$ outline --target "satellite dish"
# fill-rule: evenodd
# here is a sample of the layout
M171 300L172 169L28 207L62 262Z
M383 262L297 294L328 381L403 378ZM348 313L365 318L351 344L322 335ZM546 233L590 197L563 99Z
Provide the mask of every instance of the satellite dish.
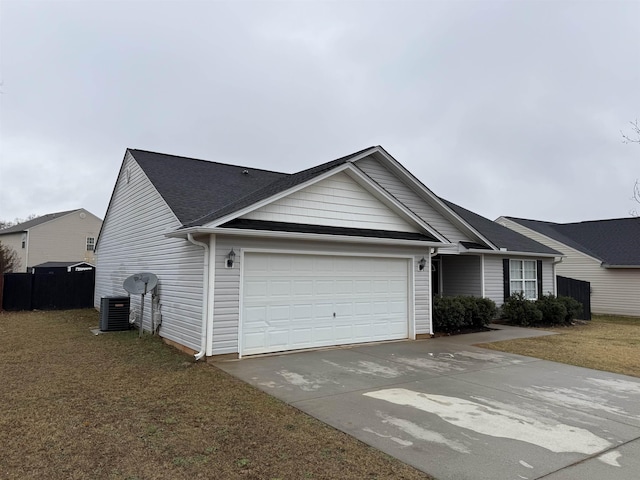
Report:
M146 272L135 274L125 279L123 283L123 288L131 294L141 294L140 311L140 325L139 336L142 336L143 329L144 309L144 297L146 293L152 290L157 286L158 280L155 274ZM151 320L151 331L154 332L153 317Z
M157 276L152 273L145 272L141 273L135 274L125 279L122 287L128 292L132 294L144 294L152 290L157 286L158 282Z

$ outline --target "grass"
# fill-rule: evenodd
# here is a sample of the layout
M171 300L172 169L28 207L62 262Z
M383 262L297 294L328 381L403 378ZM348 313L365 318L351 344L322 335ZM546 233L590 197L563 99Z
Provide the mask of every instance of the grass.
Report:
M627 317L603 316L594 316L593 320L584 324L567 327L545 328L558 333L558 335L513 340L477 345L485 348L524 355L593 369L640 377L640 319Z
M64 478L69 479L270 479L426 479L430 477L326 425L205 363L194 363L192 359L148 335L139 340L137 332L123 332L94 336L88 331L99 324L98 314L93 310L0 313L0 479Z

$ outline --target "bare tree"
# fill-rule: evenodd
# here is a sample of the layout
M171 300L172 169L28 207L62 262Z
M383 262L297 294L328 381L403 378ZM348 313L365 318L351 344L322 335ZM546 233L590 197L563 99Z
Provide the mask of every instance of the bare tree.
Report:
M17 254L13 248L3 245L0 241L0 274L10 273L20 268L20 260Z
M622 131L621 132L623 138L623 142L629 144L640 144L640 124L637 119L634 121L630 121L631 129L631 133L627 134ZM640 205L640 180L636 178L633 189L633 194L632 199ZM639 216L638 210L635 209L630 212L632 216Z

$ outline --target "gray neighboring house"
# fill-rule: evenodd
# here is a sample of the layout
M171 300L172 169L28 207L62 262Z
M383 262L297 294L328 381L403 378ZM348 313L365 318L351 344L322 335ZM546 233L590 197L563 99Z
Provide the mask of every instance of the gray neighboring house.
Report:
M94 248L102 223L101 219L84 209L78 209L47 214L7 228L0 230L0 241L3 245L11 247L17 254L20 262L19 272L31 272L34 266L47 262L82 262L95 263Z
M557 223L503 216L495 220L501 224L563 253L564 259L557 267L557 273L563 276L591 282L591 308L593 313L623 315L640 317L640 218L625 218L578 222L574 223Z
M95 306L99 309L102 297L124 295L123 280L138 272L153 272L159 279L157 292L162 321L159 333L167 341L200 357L216 355L237 356L383 340L412 339L432 334L432 295L473 295L491 298L499 305L513 291L525 291L531 297L555 290L555 266L560 253L438 197L379 145L293 174L283 173L127 148L97 243ZM150 329L150 307L144 308L143 328ZM140 297L132 296L132 309L139 310Z

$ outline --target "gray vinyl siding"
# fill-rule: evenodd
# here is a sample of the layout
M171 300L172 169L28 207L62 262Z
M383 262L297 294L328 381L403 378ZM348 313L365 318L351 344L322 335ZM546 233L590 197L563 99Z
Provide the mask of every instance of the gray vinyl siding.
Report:
M608 269L601 266L601 261L564 244L523 226L518 223L501 217L497 220L505 226L531 238L564 254L562 262L556 265L556 274L561 276L591 282L591 305L592 313L633 316L640 316L640 268L622 269Z
M149 272L156 274L159 280L158 290L162 316L160 335L195 350L199 350L202 319L202 298L204 249L181 239L167 238L165 234L179 228L180 224L133 158L128 153L117 181L98 244L96 272L96 283L94 305L99 308L101 296L128 295L123 288L124 279L136 273ZM145 299L144 324L147 329L150 325L151 297L150 293ZM133 312L140 312L140 295L133 295L131 299ZM127 183L127 169L131 175Z
M496 255L484 255L485 298L489 298L495 302L499 308L504 302L503 265L503 257Z
M461 241L476 241L461 231L421 196L412 189L376 160L370 157L367 157L357 162L357 166L377 183L422 219L450 241L455 244Z
M466 295L467 296L482 296L481 256L455 256L443 255L441 258L442 286L441 291L444 296Z
M217 235L215 253L215 271L213 319L213 355L232 353L238 353L238 342L240 313L241 265L242 260L241 249L252 248L271 250L283 250L295 253L335 253L412 255L414 259L415 276L414 289L414 305L409 305L409 311L415 309L416 333L430 333L431 326L429 312L430 301L428 271L417 272L417 263L422 256L428 257L428 249L420 250L415 248L388 246L389 247L345 243L304 241L242 237L228 237ZM225 268L225 259L232 247L237 256L232 269Z
M555 294L555 281L553 273L553 259L549 258L538 259L532 257L489 255L484 255L485 296L491 299L500 307L504 302L503 264L503 258L526 260L542 260L542 290L543 294Z

